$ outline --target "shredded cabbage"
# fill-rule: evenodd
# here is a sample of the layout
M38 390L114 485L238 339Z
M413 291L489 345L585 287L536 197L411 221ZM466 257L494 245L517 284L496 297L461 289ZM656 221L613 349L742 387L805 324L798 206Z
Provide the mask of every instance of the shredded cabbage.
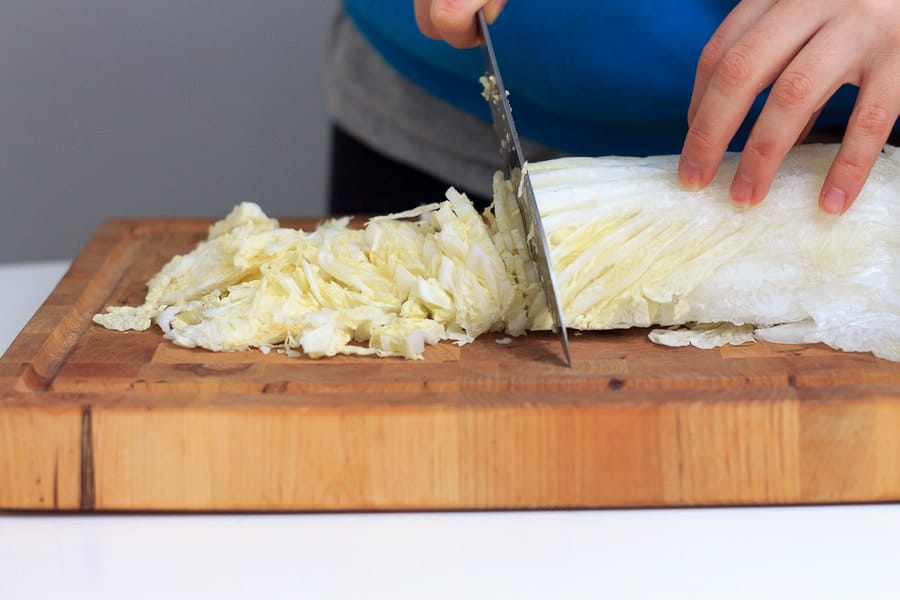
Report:
M187 255L175 257L149 282L145 304L136 308L112 307L94 318L95 323L116 330L146 330L154 319L167 339L181 346L223 351L278 348L288 353L299 351L313 358L353 353L422 358L425 347L446 339L467 344L486 331L524 332L525 322L517 313L516 281L507 271L482 218L465 196L451 189L445 202L370 220L362 230L351 229L347 218L327 221L311 232L281 228L254 204L244 203L211 227L209 238Z
M854 206L839 219L819 212L816 195L838 146L832 145L799 146L788 155L764 204L745 211L728 202L728 185L738 158L729 154L715 181L702 192L686 192L674 180L677 157L619 158L567 158L528 165L549 243L567 325L583 330L662 326L649 335L655 343L706 348L762 340L787 343L824 343L847 351L867 351L894 361L900 357L900 153L887 146ZM209 237L188 255L174 257L149 283L145 303L138 307L110 307L93 321L112 330L146 330L155 321L169 341L184 346L227 352L252 348L318 357L352 354L421 358L426 346L447 339L463 345L490 330L518 336L529 330L549 330L551 323L535 267L527 257L526 244L511 184L498 174L494 181L494 204L481 216L465 196L450 188L446 201L371 219L363 229L350 229L348 219L330 219L311 232L282 228L255 204L243 203L209 229Z

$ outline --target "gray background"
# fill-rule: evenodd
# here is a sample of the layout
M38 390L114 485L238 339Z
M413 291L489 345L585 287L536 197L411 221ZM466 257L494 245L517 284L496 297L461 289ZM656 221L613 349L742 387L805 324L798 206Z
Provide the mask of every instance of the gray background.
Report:
M112 216L221 216L240 200L256 201L272 215L321 215L325 210L328 140L322 77L323 52L335 0L0 0L0 262L74 257L100 222Z

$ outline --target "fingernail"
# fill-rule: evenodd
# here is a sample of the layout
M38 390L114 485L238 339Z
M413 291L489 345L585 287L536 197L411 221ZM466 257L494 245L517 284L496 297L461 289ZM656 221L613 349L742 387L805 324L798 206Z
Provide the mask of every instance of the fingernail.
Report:
M679 166L679 178L682 186L687 189L693 191L700 189L702 182L702 169L694 163L689 158L683 158Z
M731 191L732 199L739 204L748 204L751 202L753 194L753 183L747 177L742 174L738 174L735 178L732 184Z
M821 208L827 213L837 215L844 213L846 202L846 195L844 191L839 188L835 187L829 189L822 198L821 203Z

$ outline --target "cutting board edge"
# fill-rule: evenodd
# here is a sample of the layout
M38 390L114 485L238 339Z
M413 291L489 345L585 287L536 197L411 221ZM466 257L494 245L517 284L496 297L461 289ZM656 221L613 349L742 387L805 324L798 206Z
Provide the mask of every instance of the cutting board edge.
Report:
M525 409L502 403L450 406L395 405L387 418L379 405L336 408L327 406L185 406L155 407L78 404L74 397L71 406L0 406L0 430L13 440L19 462L0 477L0 509L42 510L206 512L462 510L823 504L900 501L900 470L895 478L871 477L885 465L900 464L900 439L887 443L900 424L900 405L890 387L882 394L847 404L827 396L803 400L802 390L795 401L695 401L532 404ZM59 478L59 455L69 460L70 478L50 496L45 481ZM223 464L241 474L237 481L208 467ZM720 433L734 427L735 446L721 446ZM272 448L258 442L266 437L279 441ZM268 465L269 475L257 473L258 465ZM296 456L284 456L284 448L295 449ZM229 446L217 445L216 439L231 440ZM48 427L55 427L56 436L47 436Z

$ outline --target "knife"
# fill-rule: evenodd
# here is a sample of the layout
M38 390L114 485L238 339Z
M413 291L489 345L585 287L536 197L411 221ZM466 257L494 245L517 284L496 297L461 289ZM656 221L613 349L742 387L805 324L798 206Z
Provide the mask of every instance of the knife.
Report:
M552 329L560 338L567 364L571 368L571 358L567 333L562 312L555 275L551 266L549 245L543 227L530 178L527 171L525 158L512 116L511 108L499 69L494 49L483 10L479 10L477 17L483 43L482 50L486 81L484 95L490 106L494 129L500 144L500 152L504 159L505 174L512 183L523 224L529 254L536 267L552 321Z

